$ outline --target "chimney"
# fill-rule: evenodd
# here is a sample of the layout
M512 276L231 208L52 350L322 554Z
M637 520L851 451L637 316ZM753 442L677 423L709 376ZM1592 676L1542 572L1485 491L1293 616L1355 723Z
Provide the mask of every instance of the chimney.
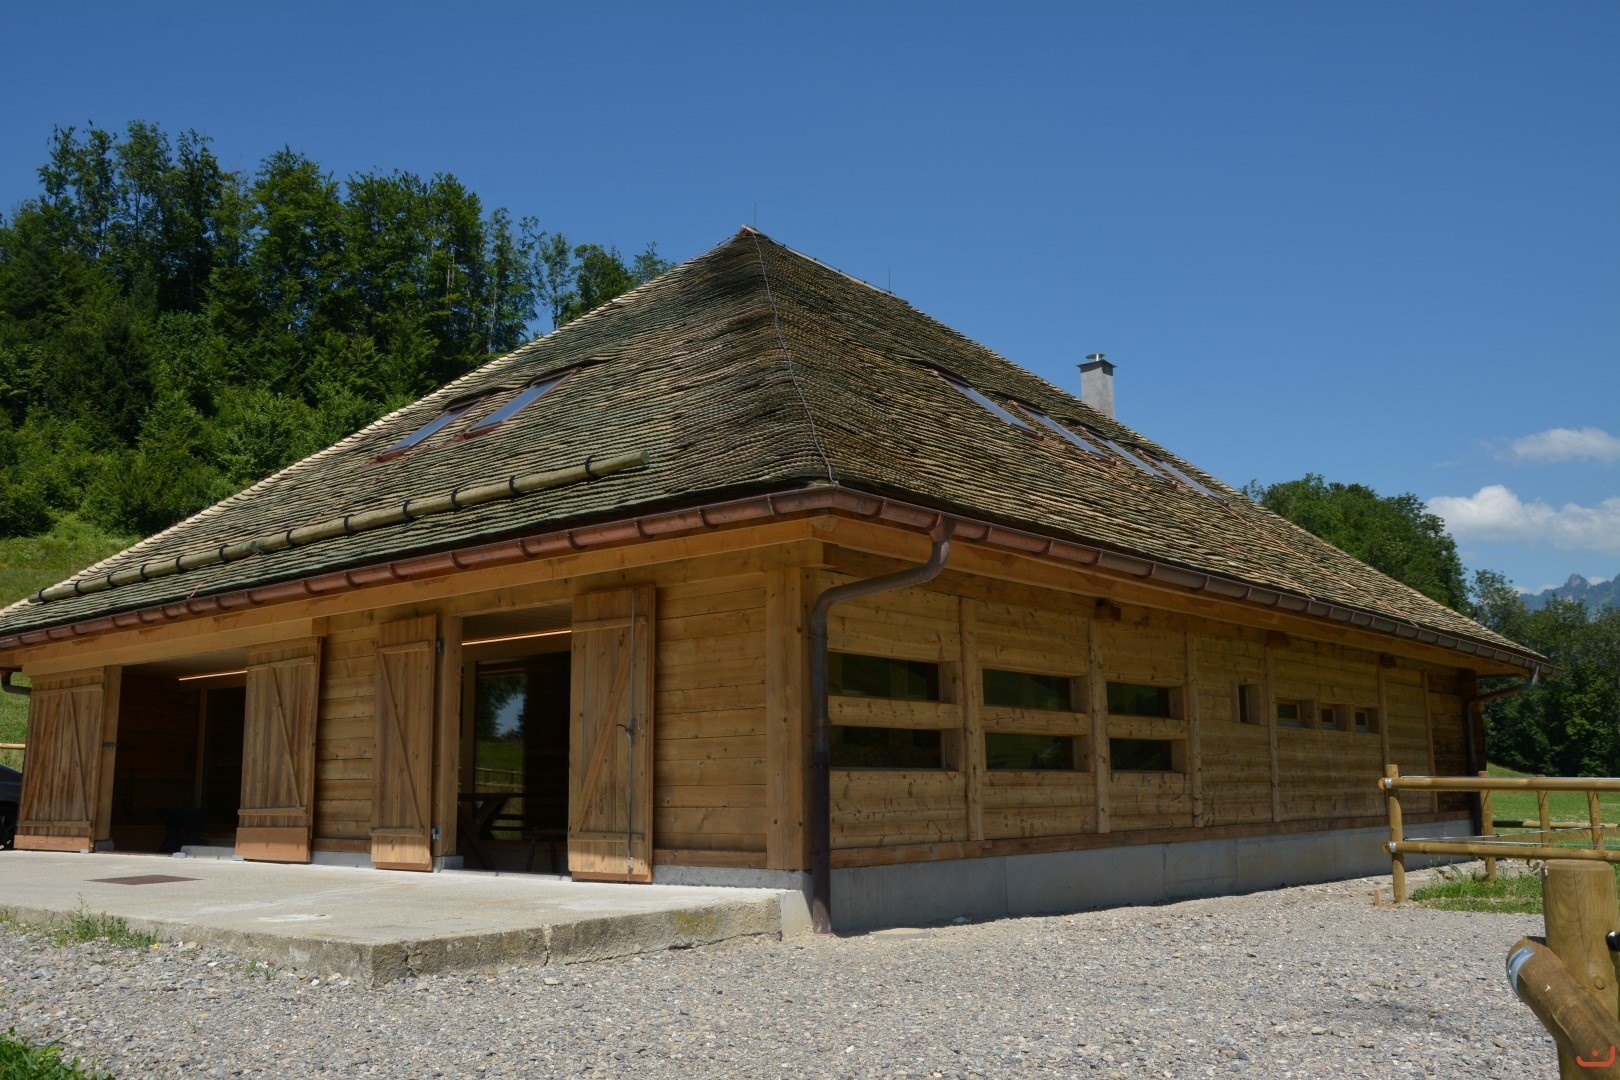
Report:
M1114 375L1115 365L1101 352L1087 355L1085 363L1080 364L1082 400L1088 405L1111 418L1115 417Z

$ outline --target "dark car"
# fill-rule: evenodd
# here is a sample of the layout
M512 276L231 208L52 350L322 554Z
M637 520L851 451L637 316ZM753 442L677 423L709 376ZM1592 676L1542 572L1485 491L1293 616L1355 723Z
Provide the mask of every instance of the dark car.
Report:
M0 849L10 848L13 844L18 817L18 810L20 802L22 774L17 770L0 764Z

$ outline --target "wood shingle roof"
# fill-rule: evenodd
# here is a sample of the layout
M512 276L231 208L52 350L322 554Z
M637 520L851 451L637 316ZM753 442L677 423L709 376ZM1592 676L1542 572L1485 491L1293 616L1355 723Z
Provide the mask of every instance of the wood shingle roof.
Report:
M72 578L84 587L106 575L300 526L400 504L409 499L641 451L647 464L586 481L163 576L45 602L22 601L0 612L0 647L21 632L427 552L751 493L831 485L886 495L1349 607L1533 657L1529 652L1286 522L1152 441L889 295L746 229L716 248L312 456ZM1167 462L1217 495L1213 498L1176 479L1148 474L1114 453L1092 454L1043 428L1031 409L1085 435ZM507 422L471 439L464 430L538 379L572 373ZM386 449L452 407L470 402L453 422L398 456L377 460ZM966 383L1034 428L1017 427L967 398L942 375Z

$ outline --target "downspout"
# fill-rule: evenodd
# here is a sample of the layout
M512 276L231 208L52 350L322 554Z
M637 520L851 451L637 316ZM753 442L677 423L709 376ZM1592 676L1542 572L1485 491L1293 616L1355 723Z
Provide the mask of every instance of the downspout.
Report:
M31 688L13 685L10 679L22 669L15 668L5 668L0 670L0 691L17 696L27 697L31 695Z
M832 933L830 842L830 730L828 700L828 623L830 610L835 603L929 582L943 570L949 553L953 523L940 514L931 530L932 548L928 560L920 565L877 577L837 585L820 594L813 606L810 623L810 673L812 704L811 796L812 862L812 921L816 933Z

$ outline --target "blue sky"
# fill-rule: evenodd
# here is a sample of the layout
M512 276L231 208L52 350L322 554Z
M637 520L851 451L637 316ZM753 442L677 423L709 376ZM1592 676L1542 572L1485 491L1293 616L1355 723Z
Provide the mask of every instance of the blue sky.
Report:
M1055 382L1076 387L1075 362L1100 349L1117 362L1120 418L1235 484L1293 478L1309 471L1422 497L1447 516L1471 565L1501 568L1524 587L1620 571L1620 3L1602 2L1225 3L678 5L179 4L6 6L0 31L17 43L0 78L0 209L31 195L51 125L143 119L209 133L227 166L246 169L283 144L308 152L339 176L372 168L453 172L486 199L574 237L687 259L755 220L772 237L881 286Z

